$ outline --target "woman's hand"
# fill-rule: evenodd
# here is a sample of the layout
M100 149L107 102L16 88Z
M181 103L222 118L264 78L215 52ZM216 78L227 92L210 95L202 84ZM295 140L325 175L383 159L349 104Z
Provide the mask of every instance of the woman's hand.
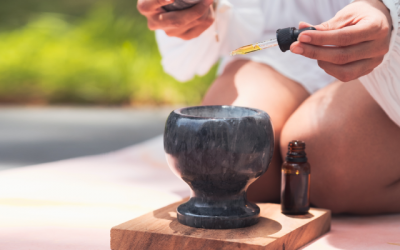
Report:
M329 74L344 82L351 81L369 73L382 62L384 55L388 52L389 48L392 26L392 22L389 11L381 1L377 0L359 0L350 4L336 14L334 18L315 27L318 31L306 31L300 34L298 41L292 44L291 51L313 59L317 59L319 66ZM311 25L304 23L300 23L300 28L310 27Z
M168 36L178 37L185 40L189 40L198 36L212 24L214 20L214 16L211 7L213 0L203 0L194 6L188 9L177 11L167 12L161 7L173 3L173 0L138 0L137 7L140 13L146 17L148 21L148 26L150 30L163 29Z

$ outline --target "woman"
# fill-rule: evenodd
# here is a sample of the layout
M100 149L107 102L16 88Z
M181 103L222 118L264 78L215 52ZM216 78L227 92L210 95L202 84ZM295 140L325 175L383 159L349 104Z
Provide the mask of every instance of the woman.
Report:
M312 168L311 190L310 199L315 206L331 209L334 213L347 213L368 214L400 212L400 164L398 159L400 136L400 33L399 27L400 0L357 0L353 2L346 0L287 0L283 1L261 0L222 0L213 8L211 0L205 0L188 9L166 13L161 7L172 2L171 0L138 0L138 10L148 18L149 29L157 30L157 38L163 59L164 69L179 80L187 80L195 74L203 74L221 57L219 76L204 96L203 105L229 105L246 106L264 110L271 116L276 135L275 155L268 171L248 188L248 198L254 201L279 201L280 187L280 168L289 140L298 139L306 141L308 158ZM306 31L301 34L298 41L291 45L291 52L281 53L277 47L239 57L228 57L229 51L241 46L274 37L276 29L292 26L300 21L304 21L315 24L316 31ZM311 26L304 22L300 22L299 28Z

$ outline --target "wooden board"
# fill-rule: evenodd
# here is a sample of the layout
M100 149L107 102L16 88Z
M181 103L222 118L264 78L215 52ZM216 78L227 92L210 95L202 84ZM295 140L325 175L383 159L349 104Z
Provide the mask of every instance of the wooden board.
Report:
M310 209L309 214L301 216L290 216L282 214L278 204L259 204L261 211L260 215L261 219L259 223L251 227L239 229L217 230L201 229L193 228L180 224L176 218L176 207L183 202L178 202L154 211L137 218L116 226L111 229L111 250L118 250L145 249L154 250L180 250L203 249L211 250L214 249L233 250L237 249L256 250L270 250L275 249L284 250L297 249L330 230L331 214L329 210L319 209Z

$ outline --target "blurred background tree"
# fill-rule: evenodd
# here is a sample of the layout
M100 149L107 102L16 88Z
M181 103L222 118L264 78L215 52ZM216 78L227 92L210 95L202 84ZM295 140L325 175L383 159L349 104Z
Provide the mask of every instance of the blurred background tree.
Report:
M0 103L88 104L95 105L145 105L180 104L191 105L198 104L215 76L215 66L205 77L198 77L186 83L181 83L164 73L160 63L161 59L155 42L154 33L147 29L146 19L136 11L136 0L115 0L111 1L85 0L0 0Z

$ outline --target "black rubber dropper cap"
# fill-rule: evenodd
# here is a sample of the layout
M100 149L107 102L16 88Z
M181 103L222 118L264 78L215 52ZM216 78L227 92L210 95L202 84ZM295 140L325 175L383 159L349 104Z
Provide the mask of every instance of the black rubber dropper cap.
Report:
M303 32L303 31L312 30L316 30L314 27L310 27L302 29L299 30L294 27L288 27L290 28L279 29L276 31L277 35L277 41L280 48L282 52L285 52L290 49L291 44L297 41L299 34Z

